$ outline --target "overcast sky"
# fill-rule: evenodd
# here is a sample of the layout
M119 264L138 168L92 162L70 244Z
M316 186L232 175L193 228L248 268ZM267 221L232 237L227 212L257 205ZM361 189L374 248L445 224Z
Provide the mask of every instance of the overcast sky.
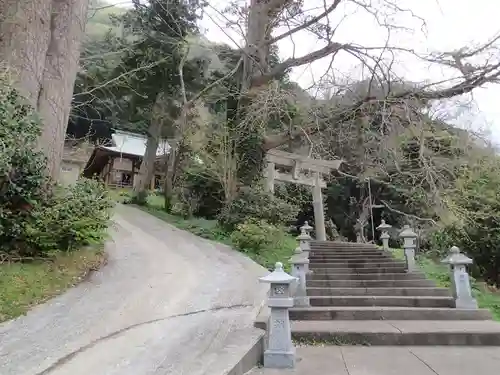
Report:
M422 24L416 17L406 14L394 16L392 21L416 31L409 33L396 33L391 35L392 45L409 47L423 52L438 51L448 51L486 41L500 31L500 24L498 20L500 13L500 0L477 0L473 1L459 0L394 0L400 6L412 10L413 14L425 19L425 27L422 32ZM357 11L350 4L336 11L337 17L330 20L332 24L343 19L336 33L338 41L344 43L350 42L365 46L381 46L386 39L386 31L375 23L373 17L364 12ZM475 91L474 98L477 108L472 112L461 116L459 120L462 126L489 130L495 142L500 144L500 85L493 85ZM214 8L208 10L201 26L206 29L205 35L212 41L233 44L232 40L241 43L238 27L230 28L225 26L226 21L215 9L221 10L230 2L226 0L209 0L210 5ZM410 81L438 81L452 73L443 69L432 68L407 56L397 56L396 72ZM293 41L289 39L279 43L281 58L303 55L321 46L314 37L306 33L295 36ZM313 81L321 76L329 65L329 58L311 65L295 69L291 75L303 87L309 87ZM358 62L345 55L339 55L335 60L335 73L337 77L356 77L362 73ZM324 0L306 0L307 8L323 5ZM385 0L362 0L363 3L379 4ZM108 2L124 5L128 2L122 0L108 0Z

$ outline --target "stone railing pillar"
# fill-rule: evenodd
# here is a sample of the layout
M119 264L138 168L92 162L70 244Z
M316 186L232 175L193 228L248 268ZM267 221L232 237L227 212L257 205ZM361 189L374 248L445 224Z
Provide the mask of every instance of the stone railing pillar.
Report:
M259 279L262 282L270 284L270 290L268 302L270 309L270 316L268 328L268 346L264 353L264 367L277 369L292 368L295 366L295 349L291 337L291 329L288 309L294 306L294 301L290 294L290 286L297 279L283 271L283 264L277 261L274 271L268 275Z
M389 242L390 236L388 232L388 230L393 227L392 226L388 224L386 224L385 220L381 220L381 224L376 228L377 230L381 231L380 240L381 238L383 249L385 250L389 250Z
M309 260L305 257L304 253L294 254L290 259L290 263L292 264L292 276L296 278L297 280L294 286L293 296L294 300L294 306L300 306L302 307L310 305L309 298L307 295L306 282L306 273L307 275L306 267L309 263Z
M301 250L304 255L305 259L309 259L310 251L311 250L310 243L311 239L310 235L307 234L305 228L301 226L301 232L297 239L299 242L299 246ZM305 269L306 273L309 273L309 266L308 262L305 266Z
M473 260L460 252L459 247L453 246L450 250L449 255L441 262L448 264L450 266L451 276L451 285L452 291L456 304L456 308L463 309L478 309L477 301L473 298L469 275L466 266L472 264Z
M417 234L408 226L410 225L404 225L403 229L399 235L403 239L404 243L403 245L404 251L406 264L406 268L408 272L413 272L417 270L417 267L415 259L415 254Z

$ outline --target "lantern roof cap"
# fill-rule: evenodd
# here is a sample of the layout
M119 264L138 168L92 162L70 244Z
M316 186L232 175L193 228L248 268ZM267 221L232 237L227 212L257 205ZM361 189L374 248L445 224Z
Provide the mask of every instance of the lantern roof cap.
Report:
M376 229L380 230L389 229L393 227L391 225L386 223L385 220L381 220L381 224L380 225L376 227Z
M452 265L461 265L472 264L473 260L465 255L466 254L461 253L459 248L455 246L451 247L449 255L440 262Z
M399 236L402 238L417 238L417 234L411 229L409 225L404 225L403 230L400 232Z
M283 264L280 262L276 262L274 271L272 272L268 275L259 279L261 282L268 283L285 284L289 284L296 280L296 278L290 275L283 270Z

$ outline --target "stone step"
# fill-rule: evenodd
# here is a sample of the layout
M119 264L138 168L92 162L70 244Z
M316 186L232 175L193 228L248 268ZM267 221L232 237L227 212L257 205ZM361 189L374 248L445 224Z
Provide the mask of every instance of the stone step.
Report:
M392 280L425 279L425 275L421 273L414 272L410 273L377 273L355 274L346 274L330 273L326 274L318 273L314 269L313 273L306 276L306 280L365 280L369 281L382 280Z
M373 250L379 251L383 251L384 249L380 247L374 246L325 246L317 245L313 243L310 244L311 249L318 249L328 251L375 251Z
M311 248L311 252L320 254L329 255L338 255L359 254L367 254L365 255L374 254L391 254L380 249L360 250L349 249L344 251L332 250L325 249Z
M346 242L335 242L323 241L319 241L311 240L310 243L311 247L333 248L358 248L362 249L379 248L377 245L371 244L358 243Z
M308 287L307 292L308 296L387 296L439 296L446 297L450 296L450 292L448 288L425 287L414 287L398 288L380 287L366 288L362 287L354 288L345 287L347 288L313 287Z
M334 345L387 345L398 346L402 345L409 346L434 345L500 346L500 324L492 321L416 321L408 320L402 321L393 320L389 321L366 321L357 323L337 321L292 321L292 337L297 340L321 342Z
M387 260L396 260L389 255L381 255L359 256L354 256L350 255L346 256L342 255L335 255L321 256L314 254L309 254L309 261L317 261L330 263L331 262L371 262L375 263Z
M450 296L445 297L421 296L317 296L309 298L311 306L333 306L337 307L348 306L357 306L398 307L432 308L438 307L439 308L454 308L455 306L454 298Z
M406 273L405 268L401 266L393 267L366 268L328 268L318 267L316 266L312 268L310 264L309 268L313 270L315 275L322 274L328 275L331 274L351 274L349 275L358 274L379 274Z
M435 287L435 283L433 281L426 279L389 280L318 280L311 279L313 280L307 280L307 287L332 288L370 288L375 287L394 288L417 287Z
M344 256L351 255L355 257L360 256L372 256L391 255L386 253L382 251L353 251L345 252L323 251L315 249L311 249L310 253L315 255L324 257L329 256Z
M336 262L325 262L319 261L315 259L314 260L310 259L309 268L351 268L360 269L378 267L384 268L393 267L406 267L404 262L389 260L385 261L369 262L342 262L344 261Z
M452 308L425 308L391 307L335 307L313 306L311 307L296 307L289 310L290 319L295 320L380 320L487 320L491 319L491 315L488 309L469 310Z

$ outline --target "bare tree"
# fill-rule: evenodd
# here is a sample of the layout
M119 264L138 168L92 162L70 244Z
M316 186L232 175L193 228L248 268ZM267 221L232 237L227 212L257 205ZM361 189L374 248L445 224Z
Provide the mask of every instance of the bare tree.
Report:
M381 46L363 46L363 43L345 42L337 38L336 31L343 19L344 6L349 6L356 11L367 13L373 17L380 26L386 29L389 36L395 30L404 28L391 21L395 15L407 13L412 14L411 9L403 9L393 0L383 0L375 2L360 0L336 0L315 2L316 9L313 13L307 9L312 4L294 0L250 0L250 4L239 11L233 6L232 13L246 18L245 45L242 49L244 57L244 65L242 83L242 94L251 97L261 90L271 81L288 70L311 63L319 59L330 58L330 70L334 70L339 55L347 55L357 59L370 73L372 80L386 83L387 91L383 94L386 100L411 98L426 102L437 99L443 99L471 92L475 88L490 82L498 82L500 71L499 37L495 36L482 45L462 48L458 51L446 51L441 53L419 54L414 50L391 44L390 38ZM392 83L397 79L392 70L395 53L408 55L431 64L456 68L459 74L441 82L416 84L409 89L392 91ZM322 47L301 56L293 56L271 67L270 62L270 52L280 40L291 39L302 31L315 36ZM282 133L266 135L262 145L263 151L282 145L292 139L324 130L315 123L307 127L293 127ZM366 103L374 99L368 90L360 100L339 106L329 122L341 122Z

